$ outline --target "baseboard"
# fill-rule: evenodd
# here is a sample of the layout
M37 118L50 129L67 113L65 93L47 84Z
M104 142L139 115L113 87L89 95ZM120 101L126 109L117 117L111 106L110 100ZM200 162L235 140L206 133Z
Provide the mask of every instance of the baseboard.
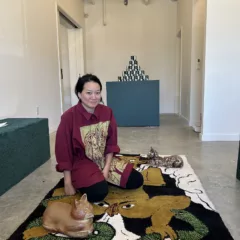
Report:
M200 139L203 141L239 141L239 134L200 134Z
M160 113L160 116L176 116L180 114L174 113Z
M193 126L193 130L198 133L201 133L201 127L197 126Z
M198 121L191 122L191 120L189 125L193 128L193 129L195 132L200 133L201 131L201 123Z

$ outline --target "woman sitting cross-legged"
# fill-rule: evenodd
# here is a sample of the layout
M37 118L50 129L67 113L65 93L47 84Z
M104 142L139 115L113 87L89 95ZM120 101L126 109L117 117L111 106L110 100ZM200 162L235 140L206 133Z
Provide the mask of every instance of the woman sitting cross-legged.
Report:
M79 190L82 194L86 193L90 202L98 202L103 200L108 194L108 182L122 188L129 189L139 188L143 183L143 179L142 174L137 171L133 168L133 164L127 163L115 156L120 150L117 141L117 125L111 109L101 103L101 96L102 86L100 80L94 75L88 74L79 78L75 88L75 92L79 100L78 104L72 107L62 115L60 124L57 131L56 138L56 145L55 150L57 163L56 170L64 173L64 189L66 195L73 195Z

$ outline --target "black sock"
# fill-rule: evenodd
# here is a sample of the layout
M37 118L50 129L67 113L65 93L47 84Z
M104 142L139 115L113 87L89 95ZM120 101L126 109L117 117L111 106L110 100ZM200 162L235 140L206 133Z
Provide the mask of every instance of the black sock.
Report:
M144 181L143 177L141 173L134 169L132 169L132 171L129 177L126 185L126 189L134 189L138 188L143 185L143 181Z

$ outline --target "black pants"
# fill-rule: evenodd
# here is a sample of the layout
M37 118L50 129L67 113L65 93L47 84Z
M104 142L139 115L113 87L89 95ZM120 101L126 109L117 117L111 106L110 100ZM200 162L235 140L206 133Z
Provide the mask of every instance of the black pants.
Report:
M99 202L101 201L107 196L108 192L108 187L109 183L108 182L104 180L91 186L78 189L82 194L86 193L88 197L88 201L91 202ZM142 174L134 169L132 169L132 171L126 184L126 188L124 189L136 189L143 185L143 178Z

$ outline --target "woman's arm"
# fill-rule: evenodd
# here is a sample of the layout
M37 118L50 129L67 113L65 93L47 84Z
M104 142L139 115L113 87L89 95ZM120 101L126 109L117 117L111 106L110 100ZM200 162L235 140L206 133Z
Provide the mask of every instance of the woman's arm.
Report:
M110 122L108 130L108 134L106 144L105 152L105 156L110 153L119 153L120 151L120 149L118 145L117 127L117 124L113 114L112 109L111 111Z
M64 184L65 194L70 195L71 195L75 194L75 190L72 185L71 174L73 160L72 147L72 126L71 115L63 115L57 131L56 138L55 152L57 164L56 169L59 172L63 172L64 176Z
M71 182L71 172L66 170L64 172L64 183L67 184L71 184L72 180Z
M65 169L64 174L64 190L66 195L73 195L77 192L76 191L72 185L71 177L71 173L70 171L66 171Z
M105 165L103 170L103 174L106 180L108 178L108 174L110 169L110 165L113 157L113 153L108 153L105 158Z
M110 125L109 123L108 135L106 143L105 156L105 166L103 170L103 172L105 179L107 179L110 166L112 159L115 153L119 153L120 151L120 149L117 142L117 124L112 111L111 109Z

